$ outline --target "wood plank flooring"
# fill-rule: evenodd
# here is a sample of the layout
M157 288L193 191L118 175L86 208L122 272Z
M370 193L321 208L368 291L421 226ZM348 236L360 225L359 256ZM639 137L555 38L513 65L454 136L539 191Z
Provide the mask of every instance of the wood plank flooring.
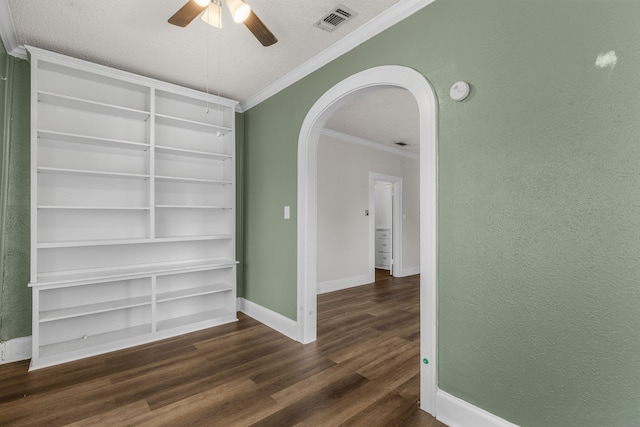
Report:
M238 322L150 344L28 373L28 361L0 365L0 426L139 426L417 426L438 427L445 426L418 408L419 388L419 276L392 278L378 271L376 283L318 296L318 341L304 346L295 342L240 313Z

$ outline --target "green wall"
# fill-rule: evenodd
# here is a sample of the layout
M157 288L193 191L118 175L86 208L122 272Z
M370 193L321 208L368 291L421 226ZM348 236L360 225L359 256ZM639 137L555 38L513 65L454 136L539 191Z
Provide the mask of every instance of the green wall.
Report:
M8 56L4 48L0 42L0 109L0 136L1 140L0 165L0 342L31 334L31 293L27 285L29 281L29 231L30 211L29 173L30 161L29 126L29 100L30 70L28 62Z
M237 292L237 297L244 297L244 272L243 268L244 250L244 237L242 224L244 212L243 212L244 154L244 115L240 113L236 113L235 117L236 133L236 259L239 263L237 270L237 278L236 282Z
M438 124L438 280L439 388L521 426L640 426L640 30L640 1L589 1L439 0L245 113L245 161L244 204L245 298L292 318L296 318L296 194L297 140L302 121L313 103L334 84L359 71L378 65L399 64L419 70L432 84L439 99ZM454 103L447 93L456 80L469 81L473 94L463 103ZM597 55L614 50L618 59L614 67L596 67ZM292 205L292 221L282 220L282 205Z

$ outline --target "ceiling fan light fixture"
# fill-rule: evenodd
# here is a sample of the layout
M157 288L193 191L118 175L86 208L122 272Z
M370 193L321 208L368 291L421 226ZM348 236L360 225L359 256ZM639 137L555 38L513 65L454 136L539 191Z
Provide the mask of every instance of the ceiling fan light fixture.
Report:
M202 13L201 19L208 24L218 28L222 28L222 8L220 0L211 0L207 8L203 14Z
M251 12L250 6L245 3L241 0L226 0L227 7L228 7L232 15L234 22L241 23L245 21L249 16Z
M207 7L209 4L211 0L194 0L197 5L201 7Z

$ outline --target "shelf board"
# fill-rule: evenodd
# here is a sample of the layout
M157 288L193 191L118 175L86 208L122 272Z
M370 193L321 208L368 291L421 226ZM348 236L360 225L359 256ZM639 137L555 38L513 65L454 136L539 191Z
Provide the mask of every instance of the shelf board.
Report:
M211 285L167 292L157 294L156 301L159 303L187 298L216 293L232 291L234 289L229 284L225 283Z
M40 209L48 209L71 210L127 210L142 211L146 211L150 210L150 207L135 207L113 206L70 206L48 205L38 205L37 208Z
M40 348L40 357L45 358L84 349L86 348L119 341L140 336L146 335L151 333L151 323L114 331L71 340L42 346Z
M233 156L224 154L214 153L201 151L191 150L176 148L165 146L156 145L155 147L156 151L166 152L172 154L187 156L200 157L207 157L220 160L225 160L232 159Z
M205 258L193 260L154 263L123 266L98 268L42 273L38 275L37 282L29 285L30 287L72 283L76 284L107 280L108 279L118 279L144 277L151 275L160 275L184 272L198 271L231 267L237 264L237 261L224 258Z
M42 242L37 244L37 249L46 249L70 247L83 247L102 246L119 245L142 244L164 243L189 241L218 240L231 239L233 235L227 234L217 234L215 235L179 236L158 237L154 239L147 238L145 239L114 239L102 240L80 241L50 242Z
M125 309L147 305L151 305L151 295L135 297L124 299L84 305L60 309L49 310L40 312L39 318L41 323L95 314Z
M172 181L183 182L198 182L225 185L231 184L231 181L215 180L210 179L192 178L183 177L167 176L162 176L156 175L156 180Z
M38 132L38 138L64 142L69 142L83 144L88 144L97 146L122 148L145 151L149 149L150 145L147 143L143 143L116 139L106 138L84 135L62 132L39 129Z
M42 102L46 103L75 109L91 111L91 112L112 115L116 115L122 117L139 120L146 120L150 117L150 112L141 110L134 109L117 105L98 102L85 99L44 91L38 91L38 102Z
M235 313L232 312L226 309L216 309L218 310L213 310L176 318L159 321L157 322L156 327L157 331L172 329L200 322L209 321L224 318L235 319Z
M217 234L215 235L207 235L185 236L176 236L156 237L155 242L174 242L189 241L212 240L226 240L234 238L231 234Z
M157 208L178 209L230 209L230 208L219 206L213 206L193 205L158 205L154 206Z
M38 173L70 174L73 175L96 176L109 177L132 178L137 179L149 179L151 175L145 174L134 174L128 173L108 172L89 170L83 170L63 168L47 167L41 166L37 168Z
M219 132L223 135L225 135L233 130L229 127L208 123L200 121L187 119L179 117L163 114L156 113L155 117L157 122L171 125L175 125L189 128L198 127L205 131L212 132L212 131Z

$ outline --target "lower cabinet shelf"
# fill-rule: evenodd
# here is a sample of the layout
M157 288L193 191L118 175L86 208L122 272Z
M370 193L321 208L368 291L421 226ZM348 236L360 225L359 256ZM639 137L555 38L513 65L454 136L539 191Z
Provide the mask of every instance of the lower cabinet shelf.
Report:
M236 313L226 309L219 309L217 310L207 311L161 321L157 323L157 331L161 331L184 327L185 326L203 322L214 322L218 324L226 323L235 320Z
M93 314L147 305L151 305L151 296L140 296L142 297L137 297L92 304L78 306L74 307L50 310L46 311L41 311L40 316L40 321L41 323L82 316L87 316Z
M162 293L157 295L157 302L163 302L204 295L228 291L233 290L230 286L225 283L221 283L213 285L200 287L184 289L176 291Z
M33 347L31 369L36 369L108 352L231 322L237 321L235 283L236 267L235 262L224 266L216 265L205 267L201 264L192 265L191 269L176 271L162 267L144 276L132 274L128 277L104 278L102 282L57 282L53 284L33 284L34 311L33 328Z
M40 347L40 358L45 358L53 356L58 356L66 353L70 353L89 348L101 345L120 341L131 338L143 336L151 333L151 323L95 335L83 337L47 345Z

